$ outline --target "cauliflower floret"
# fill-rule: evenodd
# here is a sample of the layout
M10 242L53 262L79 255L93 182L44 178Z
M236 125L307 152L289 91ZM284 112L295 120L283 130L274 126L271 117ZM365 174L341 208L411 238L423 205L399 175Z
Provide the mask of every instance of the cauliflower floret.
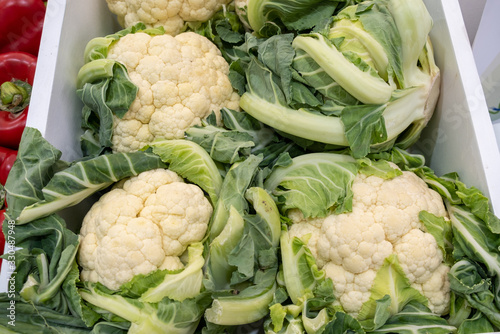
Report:
M158 269L174 270L184 268L180 257L189 245L200 240L204 237L213 208L198 186L186 183L174 172L162 168L142 173L123 182L119 182L113 189L101 197L92 207L84 218L80 234L81 240L78 256L79 263L82 268L81 277L82 281L99 282L111 289L116 289L136 275L149 273Z
M138 94L129 109L121 119L114 115L113 124L112 149L116 152L128 152L137 151L157 138L183 138L185 130L194 125L201 125L201 120L215 112L218 123L220 120L220 109L224 107L239 110L239 95L234 90L228 77L229 66L216 46L205 37L191 32L185 32L174 37L167 35L151 36L145 33L129 34L121 38L109 49L108 58L121 62L126 66L130 79L138 88Z
M363 272L371 268L380 266L383 262L385 258L393 252L393 248L391 243L385 240L385 235L382 225L376 222L371 214L360 210L356 209L349 213L342 215L330 215L324 221L322 228L322 233L318 241L319 265L330 261L336 264L341 265L347 270L355 274Z
M394 251L398 256L399 263L407 276L411 282L422 283L430 278L439 265L442 263L443 259L442 253L438 246L434 237L430 234L417 229L413 229L399 240L394 247Z
M124 27L129 27L139 22L143 23L149 27L163 26L168 34L172 35L176 35L183 29L185 22L206 21L231 0L168 0L164 1L146 0L106 0L110 11L117 15L118 22Z
M427 186L425 182L412 172L403 171L402 175L389 179L358 173L353 182L353 206L351 212L319 218L306 219L295 210L288 216L294 223L290 228L290 236L302 238L311 250L318 264L334 282L336 296L346 311L356 317L363 303L369 299L371 287L378 271L387 257L393 253L397 254L399 262L411 285L429 299L429 307L438 314L443 314L449 301L449 282L445 271L447 267L443 262L443 255L434 237L425 231L425 227L419 219L420 211L425 210L437 216L447 218L447 212L439 194Z
M327 276L331 278L335 287L334 294L335 292L335 297L339 299L344 308L344 310L354 316L356 316L363 304L365 302L370 298L370 290L376 275L376 271L370 269L362 273L356 274L356 275L346 270L340 265L336 265L329 261L323 268Z
M427 211L437 216L446 216L447 213L441 198L437 192L430 190L426 183L415 174L411 172L404 172L400 176L387 180L374 176L367 176L359 172L354 181L352 188L354 193L353 200L353 206L362 208L365 211L373 212L376 221L381 222L386 234L386 239L392 243L396 242L400 238L414 228L422 229L423 226L418 217L419 212L423 210ZM392 167L397 167L393 163Z
M412 283L412 287L420 291L423 295L427 297L429 302L428 305L431 311L437 314L445 314L449 311L450 289L450 282L448 278L448 273L450 269L446 264L440 264L440 266L434 271L429 279L421 284Z

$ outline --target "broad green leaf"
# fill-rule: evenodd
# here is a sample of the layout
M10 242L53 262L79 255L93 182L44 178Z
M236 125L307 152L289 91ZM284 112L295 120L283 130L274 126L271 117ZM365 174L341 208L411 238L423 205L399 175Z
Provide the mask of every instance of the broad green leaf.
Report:
M248 86L247 91L249 90L254 94L265 99L267 101L279 105L286 106L286 95L281 84L281 78L275 74L272 70L268 68L260 61L256 57L252 57L247 69L246 72Z
M482 268L473 262L466 259L462 259L454 264L451 268L449 273L450 285L452 290L461 295L475 293L489 290L491 287L491 282Z
M402 67L404 78L405 88L413 86L422 83L421 69L417 66L420 57L426 45L433 23L432 18L426 7L425 3L421 1L391 0L389 4L389 8L395 24L399 32L401 40L401 51Z
M346 56L326 37L318 33L312 33L310 34L300 35L295 38L292 44L295 50L302 50L317 63L324 72L333 79L334 82L341 86L351 95L356 99L365 104L385 104L391 99L392 93L396 87L387 83L368 66L359 66L351 62L352 56ZM358 62L360 57L354 57Z
M344 52L349 50L354 51L363 58L373 60L374 68L383 76L386 81L391 77L394 76L400 87L405 87L402 66L402 50L400 34L389 8L389 1L370 1L361 3L356 6L349 6L335 16L334 23L329 34L329 38L342 37L344 40L340 48Z
M224 127L218 126L213 114L203 121L201 126L196 126L192 127L186 131L186 139L195 142L204 148L215 161L230 164L244 160L251 154L256 155L263 154L264 158L259 165L262 167L270 167L277 162L281 154L288 154L295 156L302 153L302 150L293 142L282 137L269 127L258 121L246 113L224 108L221 111Z
M71 314L64 314L43 306L35 306L24 301L19 297L12 298L6 293L0 293L0 331L7 334L14 333L58 333L79 334L89 334L91 331L80 318ZM15 321L9 318L11 304L15 302ZM49 332L49 327L52 332Z
M415 289L410 286L410 283L399 263L396 255L393 254L386 258L382 267L378 270L373 284L370 291L370 299L363 304L357 319L364 325L362 326L370 330L376 329L374 320L382 315L376 313L382 312L389 316L393 316L402 311L407 304L413 301L427 306L427 299ZM390 303L385 309L381 309L378 305L377 301L385 297L387 294L390 298Z
M233 53L235 45L239 45L245 38L245 27L235 10L235 4L231 2L226 4L222 7L206 21L201 22L199 21L195 22L191 21L186 23L184 27L187 31L192 31L207 38L217 45L223 56L225 58L230 62L236 58L232 53Z
M471 307L482 313L494 327L499 328L500 326L500 309L497 305L496 301L498 297L494 295L493 291L483 291L478 293L464 296ZM494 284L498 285L498 281Z
M271 319L267 319L264 323L264 328L267 334L303 334L305 330L303 326L302 322L300 318L295 318L289 315L287 315L283 325L275 327Z
M466 299L451 291L450 294L450 307L448 319L449 324L458 328L463 321L469 318L472 312L472 307L468 304Z
M357 319L345 313L341 312L336 312L333 319L325 328L324 333L333 334L353 333L358 334L365 334L365 332L360 324Z
M475 315L470 318L463 321L458 329L457 334L463 334L484 333L490 333L495 332L495 329L491 323L485 315L478 311Z
M226 108L222 108L221 113L223 122L226 127L231 130L246 133L252 137L255 147L251 150L256 151L262 150L272 142L275 137L275 134L273 130L244 112L240 112Z
M450 173L439 177L435 174L433 170L426 166L422 166L415 169L411 169L422 179L426 182L429 187L435 190L440 194L442 198L446 200L452 204L461 204L461 200L456 192L456 183L458 179L458 175L455 173Z
M37 268L32 268L32 273L35 273L38 280L36 289L31 289L30 293L24 294L25 288L33 288L25 283L20 293L23 298L33 301L35 304L49 302L57 293L66 277L71 270L79 244L79 240L77 235L66 228L63 220L54 214L46 218L36 221L30 226L23 226L16 229L16 235L18 239L17 247L24 247L32 252L37 258ZM42 258L42 264L38 259Z
M228 263L238 268L233 274L231 278L231 284L235 285L252 279L256 270L269 270L278 266L278 261L276 252L279 240L280 223L279 212L271 197L261 188L250 188L247 192L247 198L252 205L255 214L248 213L243 216L245 225L245 229L242 237L239 243L228 256ZM266 196L258 194L253 197L260 202L254 201L248 197L248 193L256 191Z
M310 250L302 240L298 238L290 238L286 227L281 233L281 238L280 242L283 267L285 284L287 292L294 304L299 304L301 299L312 293L315 288L326 278L325 272L319 269L315 259Z
M384 119L383 115L386 105L362 105L348 106L343 109L341 115L341 119L345 129L345 133L354 157L359 158L366 156L370 151L370 147L371 145L385 142L388 138Z
M218 290L229 289L232 272L236 270L235 266L231 265L228 261L230 254L236 247L243 237L244 227L244 220L240 213L232 206L229 211L229 215L226 223L220 234L210 243L209 256L206 269L211 279L212 289ZM247 254L251 249L246 249ZM252 265L253 263L253 253L252 256Z
M315 113L308 112L304 109L293 109L286 104L286 97L281 87L280 80L276 75L253 57L246 71L247 77L247 91L242 96L240 100L240 107L253 117L278 131L286 133L300 138L339 145L348 145L347 141L345 137L342 123L338 117L328 117Z
M254 281L254 285L246 288L238 294L219 296L214 299L211 306L205 313L205 319L210 322L222 325L231 325L248 324L259 320L265 317L269 312L269 304L273 299L273 295L276 288L276 269L256 272Z
M251 213L245 209L241 209L231 206L227 220L223 229L213 240L210 244L208 261L206 267L207 278L204 285L215 292L235 289L252 284L255 272L261 270L271 270L277 267L278 263L276 251L279 243L280 225L280 217L279 212L272 198L261 188L252 187L246 191L245 197L252 206Z
M83 153L87 156L94 156L99 154L106 148L111 147L112 130L113 124L113 115L122 118L136 97L138 87L132 83L125 66L118 62L107 59L99 59L86 64L80 70L78 75L79 87L77 94L84 104L82 122L82 129L91 131L92 135L88 134L81 137ZM99 142L101 149L100 151L88 151L92 148L95 148L94 141ZM88 143L88 138L92 139Z
M137 175L142 172L158 168L165 168L165 166L157 155L151 153L139 152L131 153L116 153L99 156L88 160L84 160L77 162L69 167L54 174L50 180L41 190L44 199L24 208L16 220L16 224L25 224L38 218L46 216L59 211L64 208L75 205L96 192L103 189L124 178Z
M296 51L296 55L293 61L293 68L298 71L303 79L312 87L327 98L343 108L345 105L355 105L359 102L350 94L329 75L325 71L310 55L303 50L299 49Z
M189 128L186 132L186 138L191 141L195 142L205 149L213 160L230 164L240 161L251 154L251 150L255 145L252 136L244 132L230 131L226 130L226 129L202 123L202 126L196 126Z
M244 196L246 190L252 182L257 171L258 166L262 160L262 156L257 156L251 155L242 162L234 164L227 173L222 184L219 194L219 199L213 213L210 224L210 240L212 240L219 235L223 229L229 215L229 211L232 206L240 212L246 212L248 208L248 204Z
M424 225L428 233L432 234L441 250L443 257L450 266L454 262L451 258L453 248L453 240L452 227L450 221L445 219L444 217L438 217L426 211L421 211L419 214L419 219Z
M403 170L407 170L409 169L414 170L425 166L425 159L423 155L416 154L412 154L407 151L397 147L393 147L390 151L375 153L368 155L369 158L375 160L381 159L382 160L386 160L394 163Z
M219 37L224 41L230 43L236 43L241 42L243 38L242 34L238 31L233 30L233 26L228 22L230 21L220 21L216 23L215 28L216 31L218 36Z
M432 188L439 192L441 196L453 205L464 205L494 234L500 234L500 219L491 212L489 199L476 188L474 187L469 187L463 183L457 173L449 173L439 177L428 167L423 166L420 168L410 168L418 175Z
M76 293L76 284L79 274L76 265L75 258L79 245L78 235L67 229L64 220L55 214L24 225L18 225L8 230L16 233L7 233L6 235L15 236L16 244L8 250L8 254L15 257L15 269L10 267L14 272L13 279L15 283L15 292L9 291L10 299L22 297L15 305L16 312L22 313L22 310L28 303L32 313L42 313L47 312L47 321L52 322L53 311L60 314L61 319L70 314L80 323L83 316L86 324L91 325L95 322L95 315L82 310L80 296ZM68 326L71 326L72 320L68 319ZM19 314L20 322L23 316ZM14 252L15 247L19 248Z
M447 203L447 207L450 218L452 224L455 247L460 250L460 256L465 256L469 262L475 261L478 264L474 265L478 268L485 267L486 274L479 276L481 272L468 265L459 269L468 269L466 270L453 270L457 275L449 279L452 284L452 289L465 298L471 307L477 309L485 315L492 324L498 327L500 326L500 254L498 250L500 249L500 240L497 234L492 233L484 221L482 221L467 208L463 206L453 205ZM488 283L481 280L481 278L485 278L490 276L492 281L489 290L485 288ZM457 266L462 264L462 262L458 262ZM475 291L478 289L482 291Z
M84 303L82 302L82 298L78 292L78 288L81 282L80 279L80 273L79 266L74 258L71 268L62 285L62 289L65 296L68 302L68 307L71 311L74 316L79 316L84 321L86 325L90 327L94 325L99 319L100 315L90 308Z
M303 311L302 316L302 322L307 333L315 333L325 329L325 327L330 323L331 317L327 308L323 308L318 312L313 312L306 314L307 312Z
M60 159L62 153L43 138L39 130L29 127L25 127L18 151L17 158L12 167L5 185L6 195L6 199L9 204L6 214L12 219L17 218L23 209L28 206L40 201L44 198L42 191L54 174L59 169Z
M232 182L240 184L236 187L245 191L245 198L238 198L231 188L228 188L228 195L233 194L231 198L232 202L221 197L218 208L225 211L224 205L233 203L223 221L223 228L219 233L215 233L209 247L209 255L207 260L205 285L212 294L213 301L212 305L205 314L206 321L219 325L230 326L247 324L263 318L269 311L269 305L273 300L277 286L276 279L278 268L277 250L279 245L280 219L280 214L272 198L264 189L254 187L248 188L260 158L253 156L235 166L229 171ZM224 218L220 214L218 219Z
M245 86L246 82L244 70L242 65L242 61L239 59L234 61L230 64L230 68L228 76L229 79L233 88L237 91L239 95L242 95L246 90Z
M351 186L359 168L355 160L351 156L329 153L312 153L299 156L293 159L291 165L284 167L276 167L265 181L264 187L275 195L283 198L281 210L285 211L296 208L302 211L305 217L323 217L332 212L343 212L350 211L352 207L352 191Z
M84 288L79 290L82 297L86 302L94 306L112 313L117 316L130 322L131 323L129 333L165 333L184 334L193 333L197 326L206 308L210 302L210 298L208 294L202 293L194 298L186 299L182 301L176 301L165 298L157 303L143 303L135 299L124 297L118 294L110 294L105 291L99 289L96 285L87 283Z
M488 197L484 196L477 188L473 187L468 187L463 183L457 180L456 184L457 190L457 194L466 206L470 208L471 212L486 223L488 227L492 232L496 234L500 234L500 219L491 212L490 205Z
M200 242L189 245L187 250L188 254L188 260L186 266L176 273L173 273L163 270L164 274L160 281L154 283L159 283L152 286L145 286L141 276L133 279L134 282L126 283L142 285L146 290L140 295L139 300L143 302L155 303L160 301L166 297L173 300L182 301L189 298L193 298L200 294L202 287L202 283L203 273L202 269L205 264L205 260L203 256L203 246Z
M388 180L403 174L401 170L389 164L389 162L385 160L380 160L360 159L358 161L361 166L359 172L368 176L374 176Z
M285 95L287 103L291 103L292 97L291 85L292 79L292 71L291 67L294 59L295 53L294 49L292 48L293 34L281 34L270 37L260 44L258 50L258 59L263 64L280 78L281 86Z
M247 69L247 89L240 99L240 107L253 117L282 133L306 140L343 147L351 146L357 157L363 157L371 148L376 149L380 146L385 150L390 149L401 133L414 122L425 118L423 107L425 103L425 87L417 87L395 92L388 99L389 103L369 105L349 105L353 112L342 109L347 126L340 117L335 116L326 116L317 111L322 107L314 106L313 108L305 106L296 109L286 104L286 98L280 83L280 78L256 59L252 59ZM349 142L346 132L349 128L351 137ZM365 135L359 138L355 136L361 132ZM311 46L311 50L316 50L317 46ZM369 128L360 127L368 124ZM339 111L332 111L334 115Z
M279 246L281 229L280 215L277 206L272 198L264 189L257 187L251 187L245 192L245 197L252 205L256 215L262 218L264 230L259 239L264 239L269 246L275 248Z
M460 247L469 260L476 261L483 264L487 268L488 276L492 276L500 277L500 239L497 234L492 233L483 221L482 221L464 206L458 206L447 203L447 208L449 213L453 231L454 243Z
M413 301L408 304L399 312L390 317L385 324L381 327L372 331L367 331L367 333L385 333L418 334L447 334L456 332L456 328L448 324L448 322L443 318L433 313L425 306L417 302Z
M259 267L258 266L257 260L260 250L256 244L259 240L255 240L253 235L248 234L254 230L246 223L246 229L236 245L228 255L228 264L235 269L231 272L230 285L235 286L244 282L246 283L251 282L256 271ZM275 263L276 265L276 255L274 252Z
M213 206L217 202L222 183L222 177L215 163L205 150L199 145L192 141L180 139L174 140L156 139L150 146L155 154L159 156L163 162L167 163L170 170L174 171L184 178L201 187L209 196Z
M315 0L311 1L297 0L292 1L276 0L249 0L247 12L249 23L254 31L263 34L262 28L264 28L266 22L273 21L284 24L288 29L299 30L310 29L323 20L331 17L338 5L338 1L323 1Z
M285 308L281 305L281 304L277 303L270 307L270 312L269 316L270 318L270 322L268 325L270 328L272 323L272 331L275 332L279 332L282 330L287 313Z

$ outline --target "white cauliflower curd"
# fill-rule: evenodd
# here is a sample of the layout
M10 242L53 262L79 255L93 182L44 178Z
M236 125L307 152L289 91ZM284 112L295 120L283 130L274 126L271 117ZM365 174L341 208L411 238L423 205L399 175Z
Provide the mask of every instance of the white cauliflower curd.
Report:
M439 217L447 217L447 213L440 195L428 187L425 182L414 173L405 171L402 175L389 179L357 173L352 186L353 193L352 212L335 215L331 214L324 218L305 219L299 210L292 210L289 215L293 222L290 228L290 237L298 237L307 241L308 246L315 257L318 265L333 280L336 297L346 312L356 317L364 302L369 299L372 286L377 272L388 256L395 253L402 268L412 286L429 299L429 307L434 313L445 314L448 309L450 294L448 275L449 268L443 261L443 255L434 237L425 231L425 227L419 219L419 212L424 210Z
M201 189L196 185L185 183L182 178L172 171L164 169L158 169L145 172L119 183L95 203L84 218L80 234L81 240L78 258L81 268L81 277L82 281L99 282L111 289L115 290L138 274L147 274L158 269L174 270L184 268L180 257L190 244L202 240L205 235L212 212L212 207Z
M202 22L207 20L231 0L167 0L163 1L147 0L143 1L137 0L106 0L110 11L117 15L118 22L124 27L129 27L139 22L146 24L149 27L163 26L168 34L175 35L181 32L186 22Z
M116 60L126 66L131 80L138 88L138 94L129 109L121 119L114 115L112 139L112 149L116 152L128 152L137 151L157 138L175 139L183 137L185 130L192 126L201 124L201 120L215 112L218 121L220 121L220 109L226 107L239 110L239 96L233 89L228 77L229 66L217 47L207 38L192 32L186 32L173 37L167 34L151 36L145 33L139 32L121 37L109 50L108 59Z

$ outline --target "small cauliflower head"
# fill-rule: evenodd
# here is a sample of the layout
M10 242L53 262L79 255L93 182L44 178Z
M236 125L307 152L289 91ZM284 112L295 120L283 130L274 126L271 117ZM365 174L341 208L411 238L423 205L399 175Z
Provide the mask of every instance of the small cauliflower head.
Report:
M168 34L173 35L179 34L183 29L186 22L202 22L206 21L231 0L167 0L163 1L147 0L106 0L110 11L117 15L117 19L121 26L128 28L140 22L144 23L146 26L151 27L163 26Z
M80 234L80 246L78 254L78 260L81 267L81 281L99 282L111 289L115 290L138 274L147 274L158 269L176 270L184 268L180 258L189 245L202 240L205 235L212 212L212 207L201 189L196 185L185 183L183 179L174 172L166 169L157 169L142 173L117 184L113 189L101 197L91 208L84 218Z
M112 140L112 149L116 152L130 152L137 151L157 138L175 139L183 137L186 130L192 126L201 124L201 120L215 112L217 120L220 123L220 108L227 107L235 110L239 110L239 96L232 86L228 77L229 65L221 55L220 50L207 38L193 32L186 32L173 37L167 34L151 36L145 33L140 32L123 36L109 49L108 58L120 62L126 66L130 79L138 88L137 96L123 118L114 117Z
M396 253L401 266L412 286L429 299L429 307L434 313L442 315L448 311L450 293L448 275L449 267L443 263L443 255L434 237L425 231L425 227L419 219L419 212L423 210L448 220L447 212L439 194L427 186L425 182L412 172L405 171L400 175L391 179L385 179L375 176L367 176L359 172L353 182L353 207L351 212L336 215L332 214L324 218L305 219L299 211L294 210L288 215L294 223L290 229L290 236L307 240L307 244L316 259L318 266L325 270L327 276L333 280L336 296L346 312L356 317L362 306L370 297L370 290L378 270L389 255Z

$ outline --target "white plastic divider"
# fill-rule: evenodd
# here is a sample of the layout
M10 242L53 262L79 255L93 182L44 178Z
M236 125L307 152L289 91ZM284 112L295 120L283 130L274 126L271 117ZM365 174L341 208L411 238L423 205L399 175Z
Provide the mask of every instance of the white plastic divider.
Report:
M27 125L39 129L46 140L62 151L62 160L71 161L81 157L79 138L81 132L81 109L83 105L76 95L76 79L78 71L83 64L83 56L85 47L88 41L94 37L106 35L120 29L114 17L108 10L106 1L93 0L79 1L52 0L48 3L38 60Z
M495 213L500 213L500 175L498 171L500 164L500 153L495 138L495 133L489 117L488 109L465 26L458 0L424 0L428 9L434 20L434 26L431 35L437 63L441 70L442 76L441 93L435 113L428 126L423 132L416 149L426 156L428 165L439 175L451 172L457 172L468 186L475 186L491 199L492 208Z

